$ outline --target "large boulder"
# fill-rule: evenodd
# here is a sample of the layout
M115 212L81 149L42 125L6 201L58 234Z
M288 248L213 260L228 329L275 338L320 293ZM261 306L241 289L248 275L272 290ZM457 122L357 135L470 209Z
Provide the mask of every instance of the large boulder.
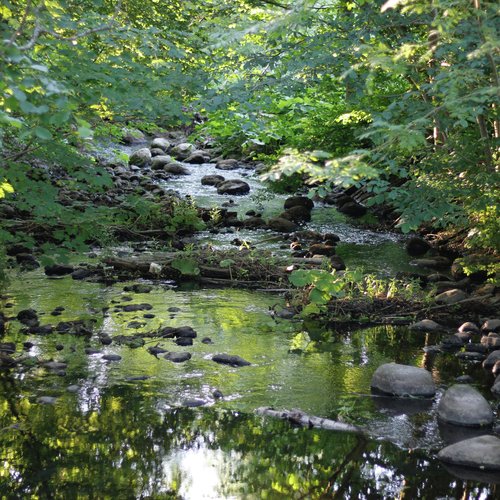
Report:
M234 170L240 167L240 163L238 160L234 159L225 159L223 160L219 160L216 165L216 168L222 170Z
M163 167L163 171L175 175L190 175L190 173L188 169L181 164L177 162L173 162L173 163L168 164Z
M313 202L310 198L303 196L293 196L286 199L284 205L284 209L287 210L293 207L299 206L302 207L306 208L310 211L314 207L314 203Z
M444 462L465 467L479 468L485 470L491 470L500 471L500 439L490 434L481 436L461 441L446 447L438 453L438 459Z
M332 256L336 254L335 246L326 244L324 243L316 243L309 246L309 253L312 255L317 255Z
M437 304L451 305L459 302L466 299L468 297L467 293L462 290L456 288L454 289L446 291L435 296L435 300Z
M302 206L298 205L290 208L284 211L279 217L287 219L298 223L303 222L307 222L311 220L311 212L309 208Z
M161 154L163 155L154 156L151 161L151 168L154 170L162 170L164 166L173 162L173 158L169 155Z
M239 367L251 365L251 363L237 355L232 355L224 353L219 354L215 354L212 358L213 361L220 364L224 364L229 365L235 367Z
M130 145L142 143L146 140L145 136L143 132L137 129L133 128L123 128L122 133L121 142L125 144Z
M401 397L430 397L434 396L436 389L434 382L430 373L421 368L393 363L390 363L379 366L373 375L371 383L371 389L386 394Z
M217 186L217 190L218 194L239 195L243 195L248 194L250 190L250 186L244 181L237 179L233 179L231 180L227 180L223 182Z
M475 389L469 385L461 384L457 384L450 387L444 394L438 406L437 413L440 420L446 423L468 427L479 427L493 424L493 413L491 407L483 396Z
M187 143L180 143L173 147L170 152L177 160L184 160L190 156L196 149L196 148L193 144Z
M156 138L152 140L150 147L152 149L160 149L165 152L168 151L168 150L171 146L170 142L165 138L159 137Z
M201 164L206 163L210 161L210 157L209 153L203 150L195 150L184 160L186 163L193 164Z
M483 324L481 328L482 331L487 332L500 332L500 319L487 319Z
M415 259L410 262L410 264L419 267L429 268L436 269L447 269L450 265L450 260L443 256L436 256L434 257Z
M129 165L135 165L141 167L147 166L151 161L152 158L150 150L147 148L142 148L135 151L130 155L129 160Z
M438 331L443 328L440 325L432 320L428 319L424 319L422 320L417 322L409 326L409 329L414 331L431 332Z
M279 217L275 217L268 220L267 226L271 229L278 232L289 233L296 231L298 228L297 224L290 220Z
M494 366L495 366L497 362L500 362L500 350L496 350L491 353L488 356L483 363L483 368L487 370L492 370Z
M413 236L408 239L405 246L408 254L412 256L419 256L424 254L432 247L429 243L421 237Z
M215 175L207 175L203 177L202 176L201 183L202 185L217 186L226 180L223 176L213 174Z
M360 217L366 214L368 208L354 201L352 202L348 202L338 207L339 211L349 216L354 217Z

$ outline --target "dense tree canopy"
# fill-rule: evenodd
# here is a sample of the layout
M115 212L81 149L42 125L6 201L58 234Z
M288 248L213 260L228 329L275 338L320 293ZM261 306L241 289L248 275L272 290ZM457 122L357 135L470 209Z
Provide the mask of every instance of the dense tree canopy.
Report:
M226 153L243 153L273 165L269 178L303 172L325 192L334 184L366 186L374 194L370 203L391 203L400 213L399 226L405 233L427 222L439 227L453 226L466 232L468 245L490 249L499 248L498 179L499 133L498 20L496 2L473 0L394 0L384 1L306 0L233 0L221 3L214 0L170 2L29 0L4 2L0 8L1 61L0 104L0 153L1 159L0 195L45 223L76 220L72 209L55 204L57 188L32 171L34 166L55 165L70 173L81 189L99 190L111 182L82 152L83 145L98 134L110 134L129 123L149 132L156 126L173 127L189 121L196 110L208 119L195 133L215 139ZM70 239L86 241L85 220L99 218L95 207L86 207L78 216L78 229L69 229ZM12 232L2 230L2 240L12 239Z

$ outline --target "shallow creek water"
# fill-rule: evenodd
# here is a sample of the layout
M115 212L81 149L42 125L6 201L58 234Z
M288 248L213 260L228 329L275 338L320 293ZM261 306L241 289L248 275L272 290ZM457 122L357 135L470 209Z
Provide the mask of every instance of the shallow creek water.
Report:
M7 498L316 498L323 497L352 498L493 498L498 491L493 479L466 471L450 471L434 458L443 445L464 437L436 424L435 409L440 396L458 375L471 374L487 398L489 382L478 365L462 364L452 355L428 356L421 347L435 343L439 337L410 333L404 326L335 331L308 322L281 319L270 314L270 309L284 306L280 296L243 290L200 288L195 284L176 287L172 282L154 283L152 292L143 295L122 290L128 283L109 285L73 281L70 277L48 279L40 270L14 274L0 306L7 316L15 316L19 310L34 308L40 313L41 325L79 319L95 320L92 337L55 334L33 336L22 333L18 321L11 321L4 341L15 341L19 355L26 340L33 343L30 356L63 361L68 365L64 374L37 367L19 373L0 371L0 496ZM339 252L350 266L363 265L365 269L383 274L412 269L397 235L374 233L354 227L331 207L316 208L310 227L340 234ZM372 373L382 363L391 361L428 368L441 390L435 400L426 403L371 396L369 387ZM345 433L291 427L288 423L257 416L254 409L264 406L286 409L298 408L313 415L351 421L367 429L368 439ZM193 346L179 347L171 340L152 340L138 349L117 345L101 346L97 334L122 335L155 331L161 326L192 326L198 333ZM192 166L193 175L173 180L168 187L193 196L200 205L212 206L228 200L206 186L201 191L198 177L214 167ZM183 364L150 355L146 348L158 344L169 351L192 353L192 358ZM237 354L252 364L239 368L215 364L210 357L217 353ZM149 311L123 312L117 305L148 303L153 307ZM276 196L264 202L269 213L280 212L284 197ZM249 197L234 198L243 213L256 205ZM270 232L251 232L238 236L253 241L270 237ZM234 233L212 240L213 245L229 245ZM104 361L104 354L119 354L120 361ZM58 305L65 308L58 317L50 314ZM250 179L253 190L262 189L257 180ZM99 354L85 354L88 347L99 349ZM53 397L52 404L40 404L44 397ZM207 233L199 239L206 242L215 236ZM239 177L242 172L231 172L228 178ZM221 391L223 398L214 397L214 390ZM213 344L200 342L208 336ZM189 408L195 401L204 406Z

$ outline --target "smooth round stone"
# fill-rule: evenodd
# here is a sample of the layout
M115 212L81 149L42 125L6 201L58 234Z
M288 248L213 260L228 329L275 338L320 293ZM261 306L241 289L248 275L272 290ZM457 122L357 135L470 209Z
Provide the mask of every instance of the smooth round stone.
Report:
M479 468L485 470L491 470L500 471L500 439L491 435L485 435L458 442L443 449L438 454L438 459L444 462L465 467Z
M463 352L460 352L455 354L456 357L461 360L473 362L480 362L484 360L485 356L484 354L478 352L474 352L467 351Z
M53 370L63 370L67 368L67 364L62 362L60 362L51 361L43 364L44 367Z
M191 354L187 352L168 352L164 357L164 358L173 362L178 363L184 362L190 359L191 359Z
M206 401L198 399L191 399L187 400L184 400L182 404L183 406L192 408L197 407L204 406L206 403Z
M444 394L438 406L437 412L439 420L451 424L469 427L478 427L492 425L494 417L492 409L484 397L475 389L469 385L457 384L450 387Z
M410 330L419 331L426 331L430 332L439 330L442 326L432 320L428 319L424 319L411 325L409 327Z
M106 354L102 356L102 360L103 359L107 361L118 361L122 359L123 358L119 355L115 354Z
M371 383L371 388L382 393L402 397L408 396L415 397L430 397L434 396L436 389L434 382L430 373L424 369L411 366L393 363L390 363L379 366L373 375Z
M488 370L492 370L495 365L499 360L500 362L500 350L498 350L491 353L490 353L483 363L483 368L487 369Z
M48 396L42 396L38 398L37 399L37 403L42 404L55 404L57 400L57 398L56 397Z
M89 347L84 349L85 354L90 355L100 354L102 352L98 349Z
M467 332L475 332L473 333L479 332L479 328L475 323L469 322L465 322L459 327L458 331L462 333Z
M80 387L77 385L71 385L67 387L67 391L73 393L79 392L78 391Z

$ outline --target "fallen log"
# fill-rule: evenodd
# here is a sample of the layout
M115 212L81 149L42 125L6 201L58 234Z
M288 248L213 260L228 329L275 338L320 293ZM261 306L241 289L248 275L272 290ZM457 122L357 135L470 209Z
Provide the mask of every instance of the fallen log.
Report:
M302 427L313 428L318 428L335 431L349 432L364 435L365 431L361 428L353 425L333 420L309 415L299 410L285 410L281 411L266 407L261 407L256 409L256 414L264 416L268 416L281 419Z

